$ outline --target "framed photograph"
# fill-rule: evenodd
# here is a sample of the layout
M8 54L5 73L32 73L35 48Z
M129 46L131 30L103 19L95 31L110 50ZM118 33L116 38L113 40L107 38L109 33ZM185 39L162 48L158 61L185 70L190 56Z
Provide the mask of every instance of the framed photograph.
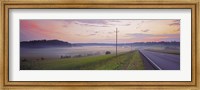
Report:
M2 1L2 29L3 41L1 44L3 47L3 58L1 62L3 74L3 87L24 86L32 86L36 87L43 86L67 87L76 86L84 86L88 87L99 86L125 86L137 88L143 88L144 85L149 88L154 87L160 88L160 86L168 88L174 88L175 85L178 89L198 88L198 77L197 72L199 69L198 63L199 65L197 50L198 24L198 9L199 5L198 2L134 2L122 1L114 2L93 2L87 1L82 3L69 1L65 2L22 2ZM189 85L191 87L184 88ZM114 89L115 87L109 88Z

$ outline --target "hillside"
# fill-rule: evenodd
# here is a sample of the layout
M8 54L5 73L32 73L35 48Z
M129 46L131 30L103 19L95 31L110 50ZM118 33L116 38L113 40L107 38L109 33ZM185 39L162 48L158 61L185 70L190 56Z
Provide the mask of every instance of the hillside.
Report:
M24 41L20 42L20 47L25 48L41 48L56 47L70 47L73 45L70 43L58 40L34 40L32 41Z

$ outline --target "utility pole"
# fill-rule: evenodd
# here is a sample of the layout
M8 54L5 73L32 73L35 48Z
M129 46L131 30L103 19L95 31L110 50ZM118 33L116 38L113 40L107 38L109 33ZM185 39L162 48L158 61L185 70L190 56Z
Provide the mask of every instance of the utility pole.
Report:
M116 57L117 55L117 44L118 34L117 36L118 31L116 27Z

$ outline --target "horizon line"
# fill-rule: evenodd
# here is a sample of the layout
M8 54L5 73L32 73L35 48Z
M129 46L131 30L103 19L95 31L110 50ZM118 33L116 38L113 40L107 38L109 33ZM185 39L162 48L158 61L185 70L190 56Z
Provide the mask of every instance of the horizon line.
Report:
M112 43L106 42L72 42L64 41L56 39L47 40L45 39L41 39L39 40L32 40L24 41L20 41L20 43L23 42L38 41L46 41L44 40L48 41L55 40L59 41L66 42L73 44L80 44L89 43L102 44L102 43L107 44L117 44L114 42L110 42ZM157 42L181 42L179 41L150 41L148 42L125 42L127 43L123 42L119 43L120 44L133 43L144 43Z

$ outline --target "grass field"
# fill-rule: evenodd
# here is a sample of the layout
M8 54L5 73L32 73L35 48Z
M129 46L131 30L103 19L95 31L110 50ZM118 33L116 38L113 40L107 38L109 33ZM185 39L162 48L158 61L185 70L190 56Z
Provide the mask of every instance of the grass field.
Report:
M143 61L142 60L140 56L138 51L130 51L132 52L123 53L117 56L113 55L109 55L93 56L84 57L76 58L61 59L53 60L46 60L38 61L34 60L26 61L20 63L21 65L20 69L23 70L140 70L144 69Z

